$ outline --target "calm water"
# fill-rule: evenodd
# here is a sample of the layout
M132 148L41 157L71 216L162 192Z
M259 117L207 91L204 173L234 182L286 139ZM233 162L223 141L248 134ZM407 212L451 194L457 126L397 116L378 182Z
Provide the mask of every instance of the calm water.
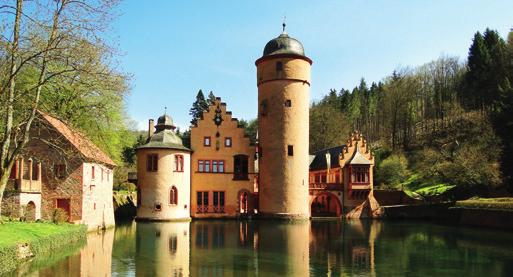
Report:
M23 267L14 275L45 276L247 276L468 276L513 276L513 236L509 232L446 226L420 222L343 221L316 221L299 223L219 221L196 221L191 223L135 223L119 226L102 234L90 234L86 246L78 247L69 257L51 258Z

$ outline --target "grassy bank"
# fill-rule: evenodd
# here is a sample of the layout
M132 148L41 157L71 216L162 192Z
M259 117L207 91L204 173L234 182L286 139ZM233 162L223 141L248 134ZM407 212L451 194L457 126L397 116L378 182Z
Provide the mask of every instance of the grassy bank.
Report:
M457 201L456 203L456 207L464 208L481 209L505 210L513 211L513 198L507 197L505 198L472 198L467 200Z
M15 269L18 264L22 263L24 259L20 257L19 253L20 245L28 245L26 253L30 253L37 258L44 255L48 255L66 246L86 239L87 228L82 225L43 223L6 222L0 225L0 274L10 271Z

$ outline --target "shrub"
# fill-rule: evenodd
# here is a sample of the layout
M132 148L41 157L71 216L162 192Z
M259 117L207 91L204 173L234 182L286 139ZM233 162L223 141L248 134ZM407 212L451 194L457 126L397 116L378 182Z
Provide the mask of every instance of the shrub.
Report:
M52 211L51 216L51 221L56 224L61 224L67 222L69 218L66 211L60 208L56 208Z
M408 161L403 154L394 154L382 161L379 167L376 172L376 180L378 184L383 185L390 187L393 187L407 180L410 174L408 170Z
M132 183L126 182L122 183L120 183L114 184L113 189L115 191L126 191L131 192L136 190L136 186Z

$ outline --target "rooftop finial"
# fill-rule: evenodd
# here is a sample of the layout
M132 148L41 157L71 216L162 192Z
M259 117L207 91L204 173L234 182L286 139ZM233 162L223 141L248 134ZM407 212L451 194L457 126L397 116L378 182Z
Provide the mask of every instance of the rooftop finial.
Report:
M285 33L286 23L286 16L284 15L282 26L282 33Z
M167 113L167 107L164 107L165 110L164 115L168 114Z

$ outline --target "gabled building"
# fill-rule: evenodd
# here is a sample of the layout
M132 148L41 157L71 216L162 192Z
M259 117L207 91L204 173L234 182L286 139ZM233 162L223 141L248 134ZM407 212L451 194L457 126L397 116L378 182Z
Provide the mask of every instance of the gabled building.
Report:
M364 137L359 133L355 132L349 138L344 145L318 151L312 156L312 160L310 164L309 184L311 211L312 216L335 216L339 217L348 214L370 198L374 201L372 196L373 186L373 174L374 158Z
M86 224L89 229L102 228L114 225L114 218L112 194L114 162L83 134L69 126L62 121L44 112L38 112L38 116L31 132L31 138L13 167L6 191L5 199L2 203L2 212L17 216L22 216L28 219L50 219L55 209L59 208L65 211L70 222Z
M220 98L216 98L209 106L208 111L204 112L202 118L198 120L196 125L191 127L191 148L193 152L191 162L191 217L196 218L213 218L247 216L253 214L256 207L258 190L257 185L258 180L256 169L256 147L252 145L249 138L245 134L244 128L239 126L238 120L232 117L232 113L227 111L226 104L222 102Z

